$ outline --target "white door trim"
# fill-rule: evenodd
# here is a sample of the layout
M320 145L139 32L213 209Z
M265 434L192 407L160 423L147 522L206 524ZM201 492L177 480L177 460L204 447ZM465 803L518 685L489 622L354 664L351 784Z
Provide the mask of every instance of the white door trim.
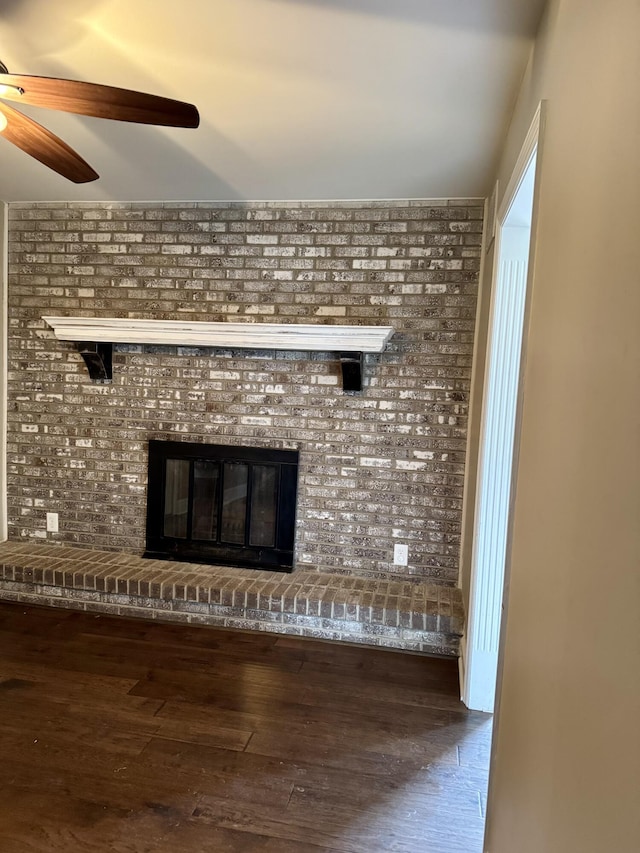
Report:
M499 205L497 218L498 226L503 224L513 203L521 184L534 151L538 149L544 102L540 102L536 110L511 176L507 184L504 195ZM494 267L494 276L496 271Z
M531 258L517 270L507 273L503 268L503 244L505 222L534 155L538 151L543 110L539 104L498 209L489 318L489 329L483 391L483 404L480 427L480 444L473 524L473 551L471 565L470 592L465 636L461 648L460 674L462 699L468 707L489 712L494 711L495 685L497 676L504 589L503 569L508 564L511 534L510 517L514 494L520 415L522 400L522 381L532 270ZM477 542L485 535L485 528L480 529L482 518L488 518L486 504L481 503L491 491L488 487L489 475L484 469L485 443L487 432L487 401L494 392L491 367L493 360L497 281L508 274L514 276L513 280L522 291L519 302L511 305L521 319L518 335L522 334L522 343L512 335L512 347L517 345L521 354L518 375L515 379L517 387L515 403L510 416L515 422L511 463L496 485L496 494L501 493L504 514L505 484L510 485L508 513L504 537L496 548L506 556L499 567L479 566ZM536 204L534 191L534 209L532 221L530 248L523 250L532 254ZM509 365L504 362L501 369L507 369Z

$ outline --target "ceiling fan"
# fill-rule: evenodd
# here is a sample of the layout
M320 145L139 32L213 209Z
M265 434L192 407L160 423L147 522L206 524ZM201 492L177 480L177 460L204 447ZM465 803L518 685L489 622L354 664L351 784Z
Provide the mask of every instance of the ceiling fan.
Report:
M154 125L196 128L199 124L199 115L195 106L179 101L125 89L65 79L10 74L6 66L0 61L0 98L20 103L94 117ZM0 100L0 135L48 167L75 183L91 182L99 177L93 168L59 137L27 116Z

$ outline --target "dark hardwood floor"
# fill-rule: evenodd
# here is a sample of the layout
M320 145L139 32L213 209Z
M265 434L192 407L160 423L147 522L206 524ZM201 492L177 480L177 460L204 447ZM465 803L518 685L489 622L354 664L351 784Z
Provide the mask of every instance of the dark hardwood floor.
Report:
M112 851L116 853L238 853L242 851L332 853L480 853L491 722L487 715L467 712L459 700L456 662L267 634L161 624L4 603L0 605L0 849L5 853Z

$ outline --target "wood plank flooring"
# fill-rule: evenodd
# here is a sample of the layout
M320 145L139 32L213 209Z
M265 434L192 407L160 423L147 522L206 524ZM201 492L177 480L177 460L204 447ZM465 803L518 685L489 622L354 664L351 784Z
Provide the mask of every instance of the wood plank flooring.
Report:
M491 717L467 711L458 700L457 662L275 635L129 620L61 610L0 603L0 849L5 853L40 853L110 851L117 853L305 853L481 853Z

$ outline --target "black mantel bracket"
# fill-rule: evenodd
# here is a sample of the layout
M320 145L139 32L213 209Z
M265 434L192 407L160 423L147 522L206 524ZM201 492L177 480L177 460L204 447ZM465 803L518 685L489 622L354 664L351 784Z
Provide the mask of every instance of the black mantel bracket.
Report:
M344 391L362 391L362 382L364 355L362 352L340 352L339 355L342 372L343 388Z
M99 342L76 342L76 346L85 363L89 373L90 378L95 382L107 384L112 381L112 352L113 346L111 343Z

